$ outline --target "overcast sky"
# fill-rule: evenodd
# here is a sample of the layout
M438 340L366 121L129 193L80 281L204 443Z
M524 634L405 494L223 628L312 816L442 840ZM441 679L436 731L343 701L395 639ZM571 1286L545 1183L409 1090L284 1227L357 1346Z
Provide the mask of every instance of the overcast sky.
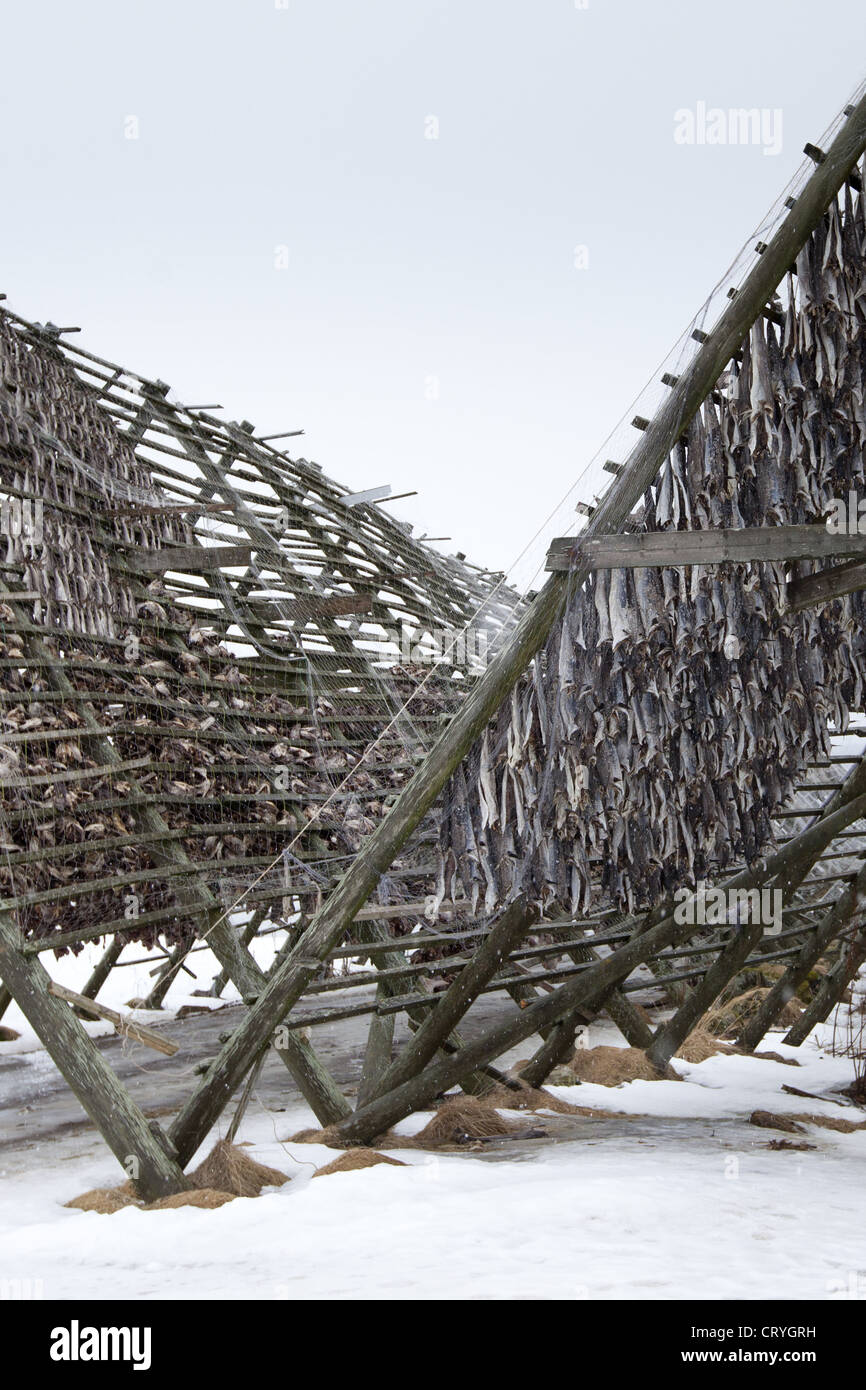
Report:
M81 345L168 383L185 402L222 402L229 418L251 420L263 432L304 427L297 451L355 490L389 482L395 492L419 490L393 512L476 562L505 568L576 478L799 164L804 141L816 141L866 72L866 7L861 0L727 0L715 5L689 0L334 0L65 0L41 0L4 14L1 287L12 309L34 319L82 325ZM750 144L680 144L675 112L698 112L759 107L783 126Z

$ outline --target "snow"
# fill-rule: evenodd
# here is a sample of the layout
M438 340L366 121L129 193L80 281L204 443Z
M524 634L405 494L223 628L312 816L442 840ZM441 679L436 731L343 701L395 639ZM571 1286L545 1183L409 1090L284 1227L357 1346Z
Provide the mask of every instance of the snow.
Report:
M137 943L131 943L125 949L99 992L99 1002L143 1023L160 1026L185 1005L216 1008L240 998L237 989L229 982L219 1000L192 993L199 989L209 989L220 970L220 964L209 948L198 946L186 959L185 964L193 976L180 972L170 989L163 1010L128 1009L129 1000L146 997L156 981L152 971L166 959L160 950L149 950ZM53 980L72 990L81 991L104 952L104 943L87 944L77 955L70 952L58 959L47 953L44 962ZM18 1040L3 1044L3 1054L42 1052L41 1046L34 1030L13 1001L2 1016L2 1024L21 1034ZM252 941L249 949L263 970L269 970L286 935L282 932ZM83 1025L91 1037L110 1036L116 1031L110 1022L84 1020ZM243 924L243 914L235 914L232 919L235 925Z
M847 1135L814 1128L801 1137L817 1147L809 1152L768 1150L773 1133L747 1125L752 1109L862 1117L833 1103L785 1095L782 1083L825 1094L852 1079L851 1063L828 1054L829 1026L798 1050L768 1039L765 1046L797 1059L801 1066L723 1055L697 1065L674 1064L684 1080L553 1088L561 1097L606 1111L606 1118L551 1122L552 1137L480 1151L435 1154L393 1149L407 1167L384 1166L312 1180L313 1169L335 1158L334 1150L286 1139L315 1121L304 1104L277 1115L251 1109L239 1135L254 1158L290 1173L292 1182L255 1200L237 1200L216 1210L122 1211L109 1217L64 1208L65 1201L90 1187L115 1184L124 1176L94 1134L56 1140L33 1151L29 1170L6 1173L0 1200L0 1279L40 1280L44 1298L227 1299L535 1299L818 1298L866 1295L866 1256L861 1235L866 1215L866 1131ZM429 1117L415 1114L398 1129L415 1133Z

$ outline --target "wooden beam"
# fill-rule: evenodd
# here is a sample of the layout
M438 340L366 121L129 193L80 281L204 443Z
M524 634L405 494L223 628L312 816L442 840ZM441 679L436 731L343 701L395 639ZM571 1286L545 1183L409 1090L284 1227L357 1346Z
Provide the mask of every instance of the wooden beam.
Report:
M373 593L361 593L358 594L314 596L288 599L250 594L245 596L245 602L263 606L271 604L280 605L279 617L288 619L315 618L322 616L340 616L371 612L373 608Z
M839 1001L847 986L858 972L866 956L866 936L861 932L852 943L842 950L838 960L823 979L810 1003L786 1034L783 1040L787 1045L798 1046L802 1044L816 1025L827 1018L831 1010Z
M151 1201L183 1190L189 1186L157 1122L148 1122L106 1062L97 1047L68 1007L53 994L49 975L37 958L22 954L16 928L6 913L0 913L0 977L76 1096L144 1198Z
M96 1018L112 1023L119 1035L130 1038L167 1056L174 1056L179 1049L179 1045L164 1037L159 1033L131 1018L126 1017L120 1013L58 983L52 982L49 986L49 992L56 997L73 1004L82 1011Z
M755 1015L746 1025L737 1039L737 1046L751 1052L760 1042L831 942L850 923L852 916L866 906L866 863L853 882L838 898L806 940L798 954L764 999Z
M663 1072L678 1049L725 988L743 968L753 949L762 938L764 927L760 922L743 926L740 931L734 934L710 966L699 983L690 991L672 1018L659 1028L646 1052L647 1058L659 1072Z
M478 947L470 960L440 997L419 1028L386 1072L374 1094L379 1095L398 1086L422 1069L428 1063L462 1018L481 989L491 978L537 916L524 898L519 898L509 905Z
M866 588L866 563L858 560L829 568L793 581L787 585L786 610L795 613L833 600Z
M248 564L253 550L252 544L244 545L216 546L197 545L167 548L155 551L130 548L124 553L131 567L143 573L171 571L199 573L211 572L227 566L234 567Z
M213 1062L205 1079L179 1115L172 1133L184 1135L184 1145L198 1147L264 1044L316 975L322 961L342 937L376 885L549 634L574 587L580 585L589 573L584 562L570 574L554 573L471 690L428 755L280 967L273 971L262 994ZM787 216L698 350L596 509L587 531L591 536L618 530L626 521L786 273L866 147L866 99L864 95L834 139L824 162L817 167ZM456 1081L462 1073L462 1063L457 1063Z
M823 523L799 525L634 533L597 537L561 537L553 540L547 558L547 569L551 571L568 570L578 556L591 569L700 565L762 561L791 562L845 555L858 557L857 571L862 573L866 559L866 535L840 535L829 532ZM789 607L791 589L810 585L825 575L813 575L789 587ZM834 575L849 570L851 565L828 572Z

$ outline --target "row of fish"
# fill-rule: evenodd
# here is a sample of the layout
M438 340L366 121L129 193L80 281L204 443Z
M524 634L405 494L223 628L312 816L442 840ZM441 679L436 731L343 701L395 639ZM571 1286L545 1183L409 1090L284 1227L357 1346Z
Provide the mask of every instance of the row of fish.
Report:
M519 891L528 892L542 909L580 912L605 902L632 911L651 906L668 892L733 862L752 861L773 840L773 815L787 801L806 764L829 753L828 725L843 731L850 711L864 708L865 604L860 593L796 616L785 614L786 583L815 569L813 562L598 570L574 593L543 650L454 775L439 808L439 899L461 893L490 913ZM846 188L797 259L783 296L760 318L664 465L632 521L640 530L669 531L816 522L852 489L866 497L866 233L863 198Z
M310 905L370 832L410 773L409 729L390 730L356 771L359 748L378 734L427 672L409 670L380 677L375 722L350 673L316 674L291 697L271 689L253 662L240 660L206 627L206 616L178 605L162 579L153 580L144 597L127 583L111 542L154 549L192 541L186 524L158 514L120 515L123 504L164 501L119 431L55 351L26 343L0 314L0 486L45 502L40 552L30 555L25 537L6 537L6 563L21 570L8 587L39 592L33 603L0 604L0 835L0 897L15 897L22 933L42 937L124 919L128 939L182 941L202 922L190 915L188 884L159 872L165 858L157 835L147 838L135 801L159 808L175 853L182 852L217 895L234 897L255 878L259 893L284 886L280 851L300 833L290 877L292 897ZM379 890L382 901L416 900L426 894L429 878L413 870L411 855ZM412 707L412 717L437 718L458 701L451 682L429 683ZM116 771L101 767L102 752L86 734L87 708L121 760ZM43 656L62 660L67 687L51 681ZM41 648L34 652L21 612L39 627ZM135 927L128 913L173 915ZM297 648L285 633L270 639L290 656ZM139 641L130 652L116 640L132 631ZM339 783L337 798L318 814Z
M116 637L139 616L135 595L123 578L123 557L109 545L148 548L189 543L193 536L184 521L158 514L123 515L125 506L159 503L160 497L131 447L55 350L27 344L0 313L0 490L41 503L44 513L41 542L35 547L26 534L4 537L6 565L20 566L24 590L39 594L27 611L39 626L109 638ZM92 539L94 511L99 513L101 543ZM104 500L95 508L94 495Z

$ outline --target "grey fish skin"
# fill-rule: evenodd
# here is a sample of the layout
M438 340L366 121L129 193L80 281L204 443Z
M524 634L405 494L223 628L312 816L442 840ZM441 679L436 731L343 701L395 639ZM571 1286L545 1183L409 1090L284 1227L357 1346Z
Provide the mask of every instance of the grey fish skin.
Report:
M772 813L790 794L805 761L826 750L828 720L844 725L850 710L863 708L866 685L866 595L793 618L780 615L785 577L782 566L727 565L595 574L570 602L563 628L550 643L536 681L524 680L509 733L507 708L499 736L508 747L516 788L496 786L501 818L521 854L521 870L544 901L646 905L696 871L712 871L758 852L772 833ZM866 229L864 200L848 190L805 249L772 307L783 312L782 328L758 320L717 383L717 391L664 464L633 523L649 531L712 526L783 525L824 519L831 498L866 485ZM812 562L793 566L793 574L813 572ZM523 818L520 842L514 838L519 813Z

